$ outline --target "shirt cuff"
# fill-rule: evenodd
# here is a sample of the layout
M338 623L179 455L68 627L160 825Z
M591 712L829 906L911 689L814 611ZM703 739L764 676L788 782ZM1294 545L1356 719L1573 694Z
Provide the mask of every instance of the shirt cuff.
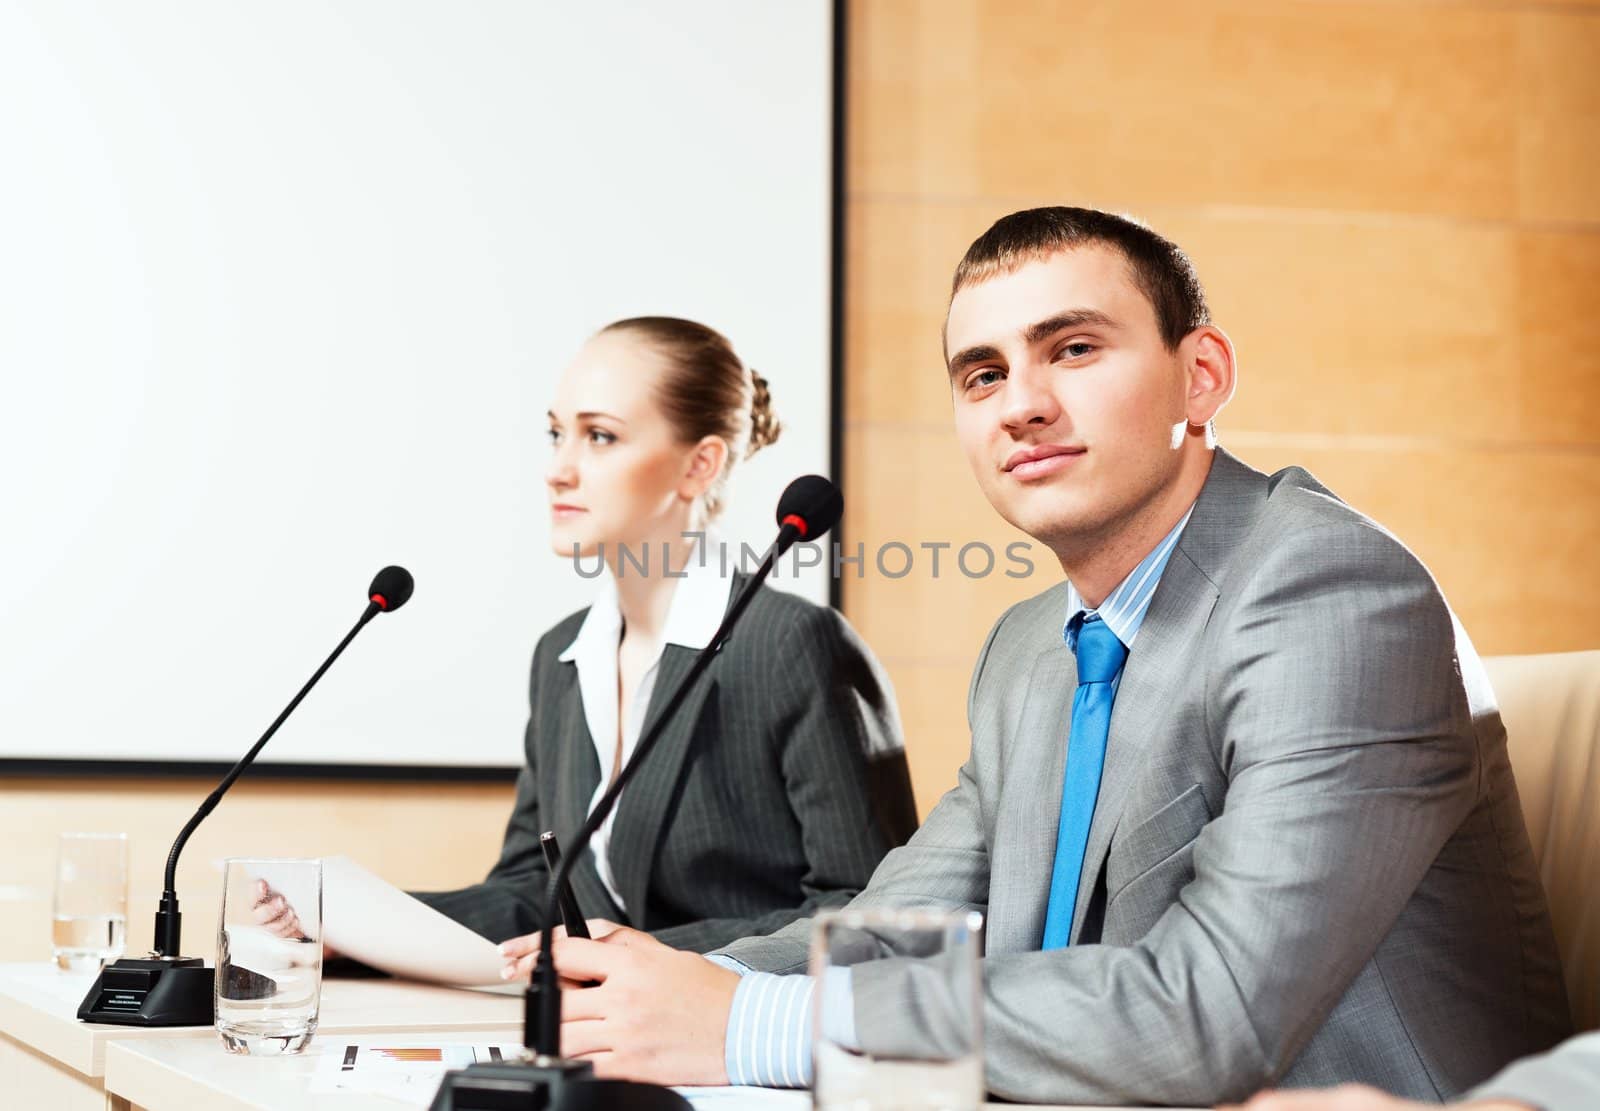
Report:
M730 1084L791 1088L808 1086L812 1081L813 1010L816 981L810 976L782 976L752 971L730 958L708 958L742 975L730 1010L725 1039L725 1066ZM829 968L822 983L829 1040L853 1049L857 1048L849 968Z

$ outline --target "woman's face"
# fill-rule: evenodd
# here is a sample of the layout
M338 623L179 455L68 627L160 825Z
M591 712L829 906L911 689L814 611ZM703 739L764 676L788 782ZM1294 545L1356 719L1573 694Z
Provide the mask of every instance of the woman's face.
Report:
M603 543L606 557L614 561L618 546L677 540L680 533L692 527L695 501L709 484L701 480L700 445L681 443L653 398L662 370L659 357L644 343L624 333L604 333L591 338L561 375L548 415L552 453L547 473L554 552L564 556L593 556Z

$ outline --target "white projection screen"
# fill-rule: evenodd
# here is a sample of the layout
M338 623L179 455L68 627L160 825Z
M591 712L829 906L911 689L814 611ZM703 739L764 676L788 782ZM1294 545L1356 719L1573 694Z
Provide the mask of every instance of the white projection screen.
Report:
M541 632L588 601L594 586L547 549L545 411L556 375L588 334L611 319L642 314L684 315L717 326L770 382L783 438L736 475L723 535L761 548L772 539L775 499L791 477L830 469L834 163L834 15L827 0L473 0L276 0L272 4L200 0L0 0L0 465L0 772L54 767L155 768L237 760L360 615L372 573L395 562L416 573L414 601L365 630L266 750L262 762L382 774L519 766L530 654ZM783 568L776 584L826 601L827 575Z

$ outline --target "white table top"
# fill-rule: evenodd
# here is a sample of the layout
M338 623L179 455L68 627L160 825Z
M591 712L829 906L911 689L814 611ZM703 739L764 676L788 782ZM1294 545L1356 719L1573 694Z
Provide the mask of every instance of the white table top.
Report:
M406 1103L380 1095L312 1092L312 1080L327 1055L341 1055L346 1044L397 1046L449 1043L503 1045L517 1041L497 1030L451 1032L447 1036L430 1038L420 1034L324 1036L320 1031L305 1053L291 1057L257 1058L227 1054L218 1043L190 1038L123 1043L113 1046L107 1058L106 1089L137 1107L160 1111L170 1108L206 1107L207 1111L279 1111L290 1107L299 1111L404 1111ZM710 1111L810 1111L810 1092L755 1089L685 1089L695 1107ZM436 1087L429 1083L418 1090L430 1098Z
M221 1111L403 1111L408 1104L384 1096L349 1093L315 1093L310 1090L321 1059L329 1054L342 1055L345 1044L396 1046L459 1043L477 1045L516 1044L503 1030L453 1030L430 1037L415 1033L392 1035L328 1035L320 1031L305 1053L291 1057L257 1058L227 1054L215 1039L176 1038L122 1042L112 1046L107 1055L106 1090L147 1111L197 1107ZM685 1090L693 1105L706 1111L805 1111L811 1107L810 1092L724 1088ZM1109 1111L1105 1108L1040 1107L1035 1111ZM1010 1105L987 1104L995 1109Z
M82 1023L75 1018L77 1009L95 976L60 972L51 962L0 963L0 1032L87 1077L104 1076L107 1045L119 1042L197 1039L217 1049L216 1035L211 1027L151 1028ZM519 1041L522 1013L521 996L433 986L393 980L328 980L324 981L319 1030L330 1033L431 1031L436 1036L458 1030L495 1031L497 1040Z
M457 1030L431 1037L417 1033L339 1036L321 1029L303 1054L284 1057L253 1057L228 1054L215 1036L203 1039L179 1038L117 1043L107 1053L105 1078L107 1091L151 1111L202 1107L210 1111L282 1111L404 1111L406 1104L383 1096L348 1093L315 1094L310 1090L320 1059L329 1054L341 1054L346 1043L393 1046L452 1043L516 1045L521 1036L501 1029Z

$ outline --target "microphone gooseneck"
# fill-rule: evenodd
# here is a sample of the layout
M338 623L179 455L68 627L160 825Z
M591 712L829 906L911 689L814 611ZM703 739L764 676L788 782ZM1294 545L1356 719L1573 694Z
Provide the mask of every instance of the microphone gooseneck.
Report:
M633 754L591 810L549 882L545 900L540 948L526 998L524 1043L544 1058L560 1058L560 986L552 954L554 925L559 913L559 901L573 868L624 789L644 762L702 674L706 671L780 557L798 538L816 539L833 527L842 515L843 499L836 485L822 476L806 475L791 482L779 500L776 516L780 527L778 536L718 627L647 732L639 740Z
M368 589L368 603L359 620L257 741L229 771L183 827L172 845L166 864L161 901L155 917L154 952L145 958L123 957L103 967L75 1012L79 1021L141 1027L205 1026L212 1022L215 1004L215 975L202 958L181 956L181 915L175 887L177 865L183 848L200 823L213 811L229 789L363 627L379 613L396 609L410 599L415 584L405 568L390 566L379 572Z
M229 788L253 762L262 749L361 630L380 612L391 612L409 601L414 589L414 579L404 567L389 566L377 573L368 591L369 603L361 617L257 741L223 778L180 831L171 847L165 869L162 897L155 918L155 952L163 957L177 957L181 950L181 917L175 887L176 869L181 852L200 823L213 811Z

